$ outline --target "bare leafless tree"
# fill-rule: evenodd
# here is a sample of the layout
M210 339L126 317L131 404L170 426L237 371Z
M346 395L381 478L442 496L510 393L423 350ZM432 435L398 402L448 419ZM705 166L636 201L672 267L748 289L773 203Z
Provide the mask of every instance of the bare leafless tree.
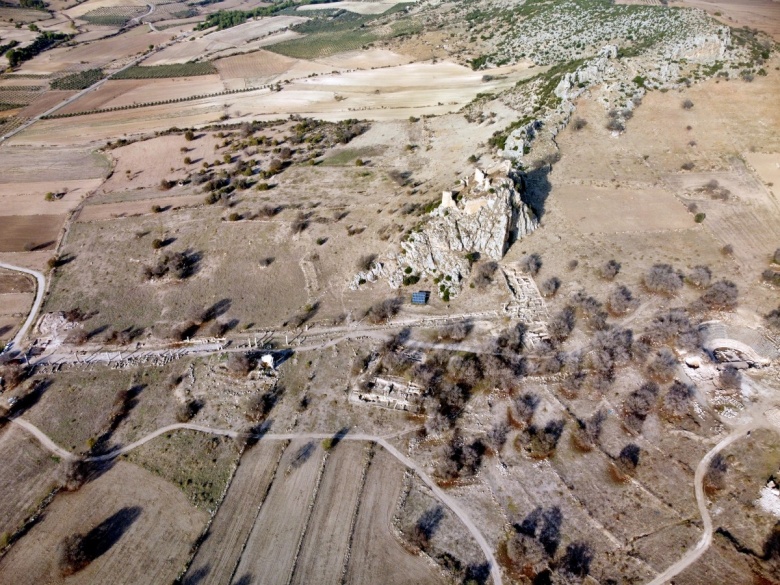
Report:
M652 292L668 295L672 295L679 291L683 284L683 275L668 264L656 264L649 269L644 278L645 287Z
M621 267L620 263L613 259L611 259L604 264L601 268L600 271L602 278L609 280L613 280L617 275L620 271Z
M542 260L540 254L533 253L526 256L522 258L520 262L520 267L522 271L533 276L534 276L538 273L542 266Z
M609 311L614 315L620 316L629 313L637 306L638 302L634 297L630 290L625 285L616 285L610 293L607 299L607 306Z

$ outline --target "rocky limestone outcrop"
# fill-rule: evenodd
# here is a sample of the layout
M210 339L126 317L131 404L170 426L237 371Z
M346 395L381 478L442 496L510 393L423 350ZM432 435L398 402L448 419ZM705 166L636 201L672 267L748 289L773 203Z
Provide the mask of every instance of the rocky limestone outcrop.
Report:
M625 113L632 111L646 93L646 88L655 89L680 87L686 82L681 79L680 61L702 65L712 65L726 58L732 46L730 30L726 27L717 27L711 32L671 41L664 46L663 56L627 58L620 58L619 46L612 44L602 47L598 54L581 65L576 70L563 74L553 92L558 101L558 106L545 112L541 116L512 131L507 138L501 156L523 164L524 155L542 138L553 139L567 125L575 109L574 102L584 93L599 85L604 87L609 98L603 100L606 110L614 109L619 113L620 121L625 122Z
M370 270L356 275L350 288L357 288L363 282L371 282L381 277L387 278L392 287L397 288L407 280L431 276L438 287L438 293L445 298L456 295L470 272L472 261L475 257L497 260L502 258L512 243L536 229L538 221L534 213L521 198L522 179L511 170L511 163L505 161L485 172L477 170L471 178L464 182L458 192L443 192L441 203L422 224L413 230L402 243L400 252L374 264Z

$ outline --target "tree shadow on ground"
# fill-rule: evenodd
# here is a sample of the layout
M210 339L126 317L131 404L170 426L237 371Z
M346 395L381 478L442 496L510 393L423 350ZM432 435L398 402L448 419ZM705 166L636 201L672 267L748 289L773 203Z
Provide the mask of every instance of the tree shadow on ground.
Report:
M59 562L61 574L65 576L73 574L85 568L91 563L106 553L114 546L141 515L142 509L136 506L121 509L83 535L75 534L66 537L61 544Z

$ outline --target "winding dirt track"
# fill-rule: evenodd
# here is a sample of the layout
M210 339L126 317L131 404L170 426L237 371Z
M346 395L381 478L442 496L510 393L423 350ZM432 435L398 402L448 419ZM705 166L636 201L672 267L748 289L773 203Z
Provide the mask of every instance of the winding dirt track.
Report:
M702 458L695 471L694 482L695 494L699 511L703 523L704 531L700 539L694 547L688 551L675 563L654 578L648 585L663 585L696 562L707 550L712 542L713 532L713 523L707 506L708 502L703 487L703 481L709 465L713 457L718 453L753 430L760 428L768 428L776 430L761 422L752 422L733 431L717 444Z
M458 502L446 494L425 472L418 464L401 453L386 440L394 435L387 437L363 434L348 434L340 440L369 441L380 445L404 465L415 472L434 493L461 521L479 544L489 564L494 585L502 585L501 573L489 543ZM135 442L100 456L86 458L87 461L101 462L111 460L140 446L163 434L177 430L190 430L236 438L239 432L226 429L220 429L188 423L177 423L156 430ZM45 448L63 459L74 460L76 456L54 443L49 437L33 424L21 418L16 418L11 421L25 430L38 440ZM260 436L262 440L323 439L333 437L334 433L305 433L283 434L268 433Z
M0 261L0 268L24 273L33 276L36 281L36 296L27 318L12 341L5 348L2 353L20 344L24 338L34 321L42 304L46 285L44 276L41 272L8 264Z

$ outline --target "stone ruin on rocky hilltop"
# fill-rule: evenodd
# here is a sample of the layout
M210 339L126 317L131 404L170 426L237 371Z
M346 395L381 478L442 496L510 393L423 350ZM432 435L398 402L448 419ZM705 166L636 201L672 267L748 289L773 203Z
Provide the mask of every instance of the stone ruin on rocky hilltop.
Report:
M372 282L381 277L386 277L393 288L398 288L409 278L429 276L433 278L440 296L454 296L459 292L471 270L471 264L475 257L500 260L514 242L533 231L538 225L537 217L522 198L523 181L520 175L514 172L510 161L504 161L486 171L477 169L470 179L462 181L460 191L444 191L440 205L418 226L411 231L401 244L401 251L375 262L369 271L356 274L351 286L354 290L363 282Z

